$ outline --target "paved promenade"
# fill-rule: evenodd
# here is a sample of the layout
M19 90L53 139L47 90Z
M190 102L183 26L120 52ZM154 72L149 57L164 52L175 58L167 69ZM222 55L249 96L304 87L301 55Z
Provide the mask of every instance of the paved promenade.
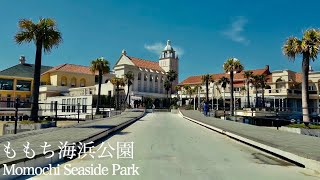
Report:
M117 142L134 142L133 151L133 159L125 159L121 158L117 159L115 151L110 151L114 156L112 157L97 158L100 153L95 154L95 158L88 156L90 155L60 164L59 169L60 175L42 175L30 178L33 180L57 180L85 180L89 179L102 180L201 180L315 180L320 177L311 170L301 168L288 163L256 149L237 142L182 118L177 114L158 112L160 113L150 113L139 120L103 142L108 143L116 149ZM75 171L76 176L72 176L68 175L69 171L64 166L75 168L91 167L92 165L95 167L99 166L108 168L108 174L104 175L81 176L80 171ZM121 171L114 165L118 164L123 168L129 167L139 167L134 175L130 169L126 175L121 175ZM99 152L96 146L93 151Z
M232 121L223 120L211 117L206 117L198 111L190 110L180 110L183 115L201 122L226 131L259 143L287 152L309 159L320 161L320 138L281 131L273 129L234 122Z
M15 135L11 135L0 137L0 165L5 163L9 164L15 161L20 161L27 160L26 155L23 151L24 146L29 142L31 147L35 152L35 154L40 156L43 155L43 149L41 145L43 146L45 141L52 146L46 150L51 150L55 151L59 150L60 142L64 142L68 141L69 143L76 142L81 142L89 138L97 135L140 116L144 113L142 110L133 110L129 111L126 111L121 114L110 118L106 118L98 120L87 121L82 123L63 127L51 128L33 131L21 133ZM15 150L16 154L15 158L9 159L4 152L4 148L10 141L10 146Z

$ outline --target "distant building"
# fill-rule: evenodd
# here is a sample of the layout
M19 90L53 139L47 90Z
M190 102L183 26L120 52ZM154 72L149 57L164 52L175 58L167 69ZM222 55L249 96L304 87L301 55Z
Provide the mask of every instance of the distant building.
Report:
M268 65L264 69L248 70L253 72L253 75L258 75L262 74L266 75L268 79L267 84L268 86L264 89L265 103L265 107L273 108L278 110L301 111L302 107L301 102L301 74L290 70L279 70L271 72L270 73ZM320 72L314 72L310 67L309 78L309 106L310 112L319 112L320 102ZM220 78L224 76L229 78L229 74L225 73L219 74L212 74L214 78L215 82L209 84L209 97L211 106L215 109L222 108L224 92L220 84L217 83ZM244 71L241 72L234 75L234 94L235 104L237 108L242 108L246 106L247 102L247 97L245 80L243 76ZM184 85L188 84L193 87L199 84L201 88L199 93L195 93L191 96L192 98L199 97L204 99L206 94L205 90L205 86L202 82L201 75L197 76L190 76L178 84L183 87ZM261 99L262 91L260 87L257 91L258 99L255 98L256 94L256 90L250 82L249 86L250 106L255 107L257 101L260 108L262 102ZM187 95L185 91L182 87L178 94L179 98L184 100L184 101L189 99L189 95ZM230 85L227 85L225 97L228 108L230 101Z
M34 65L35 64L32 64L26 63L26 58L22 55L19 60L19 64L16 65L0 71L0 101L2 101L0 104L0 108L11 107L15 106L14 105L14 104L9 102L9 101L13 101L17 98L18 98L22 101L29 102L32 94L33 87ZM53 67L47 66L41 66L41 73L43 73L47 71ZM8 101L6 102L3 101Z

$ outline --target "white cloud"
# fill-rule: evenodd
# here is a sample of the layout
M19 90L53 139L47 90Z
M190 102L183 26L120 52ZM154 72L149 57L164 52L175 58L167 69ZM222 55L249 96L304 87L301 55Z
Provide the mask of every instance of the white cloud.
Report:
M240 17L236 17L232 22L229 28L222 32L225 36L233 41L247 45L249 44L249 40L244 36L243 37L242 33L244 30L245 25L248 23L248 19L242 16L238 16Z
M162 42L156 42L158 43L150 44L145 44L144 47L146 49L149 51L158 55L162 54L161 53L164 49L166 45L167 44L160 43ZM174 45L172 45L173 49L177 52L176 53L180 58L184 53L183 47L182 49L181 47Z

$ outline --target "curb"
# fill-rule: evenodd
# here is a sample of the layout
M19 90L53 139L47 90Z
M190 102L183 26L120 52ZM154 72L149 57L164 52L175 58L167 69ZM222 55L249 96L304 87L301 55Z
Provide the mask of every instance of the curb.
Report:
M232 133L225 130L221 129L215 127L201 122L183 115L179 108L178 112L179 111L178 113L181 117L186 119L197 124L205 127L210 129L234 139L246 144L254 147L281 158L291 162L301 167L304 167L313 170L319 171L320 167L320 162L318 161L299 156L295 154L278 149L249 139L240 136Z

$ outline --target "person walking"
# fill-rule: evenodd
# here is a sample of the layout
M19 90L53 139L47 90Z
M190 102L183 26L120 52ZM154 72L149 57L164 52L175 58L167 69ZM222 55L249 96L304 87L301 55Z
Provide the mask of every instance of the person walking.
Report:
M207 110L208 110L207 106L208 106L206 102L205 102L203 106L204 114L206 117L207 115Z
M152 113L154 113L155 106L156 105L152 104Z

